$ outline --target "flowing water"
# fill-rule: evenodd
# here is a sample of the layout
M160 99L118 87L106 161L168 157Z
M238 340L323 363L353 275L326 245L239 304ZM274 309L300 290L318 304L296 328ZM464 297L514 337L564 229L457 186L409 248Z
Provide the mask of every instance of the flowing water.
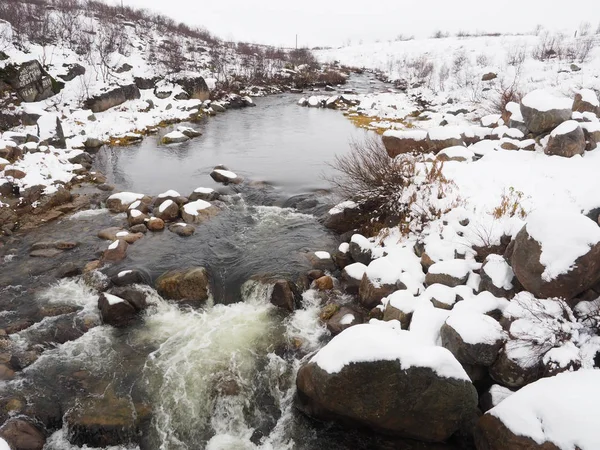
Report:
M204 135L180 146L158 146L159 137L146 139L137 147L100 150L95 163L119 189L154 195L171 188L185 195L200 186L217 187L207 175L213 166L224 163L244 177L262 183L245 183L236 189L221 189L230 199L221 214L197 228L196 235L183 239L170 232L150 233L129 248L126 260L104 270L108 277L124 269L140 269L151 283L165 270L194 266L208 267L212 281L212 297L206 307L196 310L177 307L148 288L151 305L140 322L124 330L101 326L97 309L98 293L77 278L56 282L55 273L68 261L86 262L95 259L107 244L96 237L97 231L109 226L122 226L125 218L100 209L81 213L14 239L0 251L0 328L21 324L10 336L11 352L25 358L34 354L38 359L16 375L14 381L0 383L0 405L16 399L50 428L61 428L61 418L87 398L120 398L134 405L147 404L152 410L152 420L143 427L139 443L112 449L198 450L430 448L419 444L390 441L310 421L294 409L295 374L303 358L321 347L329 334L319 322L320 299L310 290L303 295L302 308L288 316L270 304L268 287L248 280L254 275L273 274L295 277L310 268L305 252L320 250L334 251L339 239L324 229L315 216L325 211L332 200L322 175L335 155L347 151L349 139L359 133L339 112L296 107L297 95L279 95L256 100L257 108L228 112L199 125ZM28 250L35 241L77 240L81 245L52 259L29 258ZM45 448L51 450L89 448L70 445L65 425L50 437ZM364 90L382 87L363 76L355 80L355 87Z

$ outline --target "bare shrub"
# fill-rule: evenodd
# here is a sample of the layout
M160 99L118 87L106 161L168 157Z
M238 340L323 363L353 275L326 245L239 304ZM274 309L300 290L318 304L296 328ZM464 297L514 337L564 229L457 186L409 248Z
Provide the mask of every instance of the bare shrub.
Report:
M582 37L590 35L592 31L592 24L588 21L584 21L580 23L579 28L579 36Z
M514 67L521 67L524 63L527 57L527 49L526 45L519 45L521 46L516 46L509 48L506 55L507 57L507 64Z
M545 61L554 58L559 58L563 55L565 50L561 43L564 41L564 36L557 34L553 34L547 31L543 31L539 36L539 40L538 44L534 49L532 53L533 58L541 61Z
M450 67L446 64L444 63L440 68L438 74L438 82L440 91L445 91L445 89L446 83L450 76Z
M435 39L439 39L448 37L449 35L449 33L441 30L436 30L432 35L431 37Z
M385 227L398 226L404 234L419 229L432 220L439 218L457 204L452 200L445 201L454 184L446 179L443 173L443 162L423 163L421 155L405 154L393 159L389 157L380 137L368 137L361 141L351 141L351 150L348 154L337 156L332 165L338 175L328 178L342 198L351 200L358 204L363 214L359 225L366 234L376 233Z
M595 40L593 36L586 36L585 38L579 39L575 45L574 58L581 63L584 63L588 61L590 53L595 46Z
M408 35L400 34L396 36L395 41L400 42L410 41L415 39L415 36L413 35Z
M524 219L528 214L522 205L522 201L524 196L523 192L515 190L512 186L508 191L504 191L499 205L494 208L492 214L495 219L499 219L503 217L517 217Z
M519 86L518 77L514 78L511 83L507 83L503 80L501 80L499 85L494 88L495 95L491 99L490 105L488 109L488 112L496 114L501 114L506 123L509 118L507 115L506 107L508 103L513 102L520 103L523 96L523 94Z
M490 58L484 53L480 53L476 58L476 62L479 67L487 67L490 63Z

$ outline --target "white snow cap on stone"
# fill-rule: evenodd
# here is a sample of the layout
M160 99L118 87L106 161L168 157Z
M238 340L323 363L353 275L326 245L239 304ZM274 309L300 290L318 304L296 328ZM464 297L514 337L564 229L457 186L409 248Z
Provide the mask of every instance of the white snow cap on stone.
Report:
M537 111L546 112L552 110L562 110L566 109L570 110L572 107L572 100L565 97L556 97L547 91L542 89L537 89L526 95L522 100L522 104Z
M332 215L339 214L343 212L347 209L354 209L358 207L358 205L353 201L344 201L335 206L329 210L329 214Z
M579 128L579 123L573 120L569 120L564 122L553 130L551 133L552 138L553 137L557 137L556 136L568 134L574 131L578 128Z
M456 259L452 260L438 262L432 265L429 269L429 273L434 274L446 274L456 278L462 278L468 275L472 268L474 263L463 260Z
M121 192L119 193L113 194L107 199L117 199L124 205L129 205L136 201L137 200L141 200L144 196L145 195L136 193L128 192Z
M214 189L210 188L199 187L194 190L195 193L208 194L210 194L214 192Z
M169 207L175 203L170 199L167 200L160 204L159 208L159 212L163 212Z
M130 209L130 214L132 218L136 218L142 215L143 213L140 211L136 209L132 209L131 211Z
M449 158L464 158L468 160L472 159L475 156L473 151L462 146L453 146L442 150L437 155L445 155Z
M338 247L338 251L344 254L347 254L349 251L349 244L345 242L339 245L341 246Z
M581 89L578 93L582 96L582 100L592 105L593 106L598 107L600 106L600 102L596 94L593 90L589 89Z
M113 250L117 248L119 244L119 240L116 240L110 244L108 248L109 250Z
M542 277L545 281L550 281L562 274L568 273L573 267L578 258L588 253L592 247L600 242L600 227L593 221L582 214L561 210L546 209L532 212L527 219L526 229L530 236L541 245L540 263L545 267Z
M357 325L347 329L335 337L312 358L311 362L315 363L322 369L331 374L340 372L346 365L362 362L390 361L399 360L402 371L414 367L420 367L429 368L442 377L469 381L469 377L460 364L448 350L441 347L425 345L408 331L401 330L400 325L397 321L385 322L373 321L372 323Z
M180 195L177 191L173 190L169 190L167 191L162 193L158 195L158 198L175 197L179 197Z
M463 130L458 127L446 126L439 126L441 127L436 127L429 129L428 134L429 139L434 141L452 139L460 139L462 138L461 134Z
M383 136L394 137L400 139L408 139L417 141L421 141L427 138L427 130L388 130L384 132Z
M489 344L493 344L498 341L504 339L505 335L501 326L496 320L489 316L481 313L466 310L464 311L458 311L451 313L446 323L457 332L465 343L475 345L480 343Z
M110 306L115 305L120 303L124 303L124 300L116 296L111 294L105 293L104 295Z
M579 371L562 373L553 377L541 379L520 389L487 413L496 417L516 435L528 437L540 445L548 441L561 449L572 449L591 450L600 449L600 432L598 428L600 420L600 370L579 370Z
M219 174L227 178L232 179L236 179L238 175L231 171L222 169L215 169L214 171Z
M318 251L314 253L316 257L320 259L325 260L331 259L331 257L330 253L323 251Z
M203 200L197 200L197 201L186 204L183 208L186 213L193 216L197 216L199 211L206 209L212 206L211 203L207 202Z
M0 438L0 450L11 450L11 449L7 442L2 438ZM0 26L2 26L2 24L0 21Z
M167 139L180 140L184 139L188 139L190 138L181 132L176 130L174 131L173 131L164 135L164 138Z
M363 277L367 269L367 266L361 263L354 263L345 267L344 269L348 276L353 279L357 280L361 280Z

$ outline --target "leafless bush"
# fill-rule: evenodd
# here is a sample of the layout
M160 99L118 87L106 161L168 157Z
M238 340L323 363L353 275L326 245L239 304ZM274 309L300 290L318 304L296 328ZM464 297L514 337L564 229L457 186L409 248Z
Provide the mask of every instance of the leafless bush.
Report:
M584 21L580 23L578 33L579 31L579 36L582 37L590 35L592 31L592 25L589 21Z
M519 46L515 46L508 49L507 54L507 64L514 67L521 67L524 63L527 57L527 48L524 44Z
M476 58L476 62L479 67L487 67L490 63L490 58L484 53L480 53Z
M415 36L413 35L408 35L400 34L396 36L395 41L400 42L410 41L415 39Z
M564 48L561 43L564 41L564 36L557 34L553 34L547 31L543 31L539 36L539 43L534 49L532 53L533 58L541 61L545 61L554 58L560 58L563 53L564 55Z
M428 81L431 77L433 73L435 67L433 61L430 60L428 55L423 54L418 57L411 59L407 60L406 64L408 69L410 69L412 78L419 80Z
M438 30L434 32L431 37L435 39L439 39L448 37L450 33L439 30Z
M581 63L584 63L588 61L590 53L595 45L595 40L593 36L587 36L580 39L575 43L574 52L574 58Z
M506 107L510 102L520 103L523 96L519 86L519 81L516 76L509 84L504 80L500 80L500 83L494 89L495 95L492 97L488 112L502 115L502 117L507 123L509 116Z
M445 91L446 83L450 76L450 67L446 64L444 63L440 68L438 74L438 86L440 91Z

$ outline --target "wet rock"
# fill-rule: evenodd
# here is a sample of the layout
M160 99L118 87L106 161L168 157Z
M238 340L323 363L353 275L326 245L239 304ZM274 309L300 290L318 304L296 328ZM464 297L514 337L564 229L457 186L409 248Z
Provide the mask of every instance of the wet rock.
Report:
M202 306L205 301L209 298L210 283L208 273L205 268L199 267L183 269L170 271L160 276L156 282L156 288L160 295L168 299L175 300L181 303L188 304L195 306Z
M357 295L363 278L367 269L366 265L359 263L355 263L347 266L342 270L341 279L344 290L348 293L352 295Z
M137 310L127 301L115 295L107 293L102 293L99 298L98 303L98 307L100 311L103 323L119 328L129 326L137 317Z
M360 220L362 213L359 207L351 201L347 203L343 203L333 208L327 213L323 219L324 225L327 228L340 234L352 231L356 228Z
M301 297L300 293L295 285L291 281L285 280L277 280L274 284L270 300L273 305L288 311L293 312L300 303Z
M31 421L16 417L8 420L0 429L0 435L14 450L42 450L45 444L46 440L44 433L36 426Z
M315 286L318 290L323 291L332 290L334 286L333 278L329 276L324 276L314 281Z
M194 202L198 200L203 200L207 202L210 202L218 200L220 196L220 194L214 190L210 188L204 188L200 187L193 191L188 198L190 202Z
M230 184L240 184L243 180L236 174L223 166L216 166L210 174L211 178L217 182L225 184L225 185Z
M119 272L115 275L110 278L113 285L121 287L122 286L126 286L134 284L146 284L146 276L139 270L132 269L130 270L124 270Z
M191 225L183 223L176 223L169 226L169 231L170 231L176 234L181 237L188 237L192 236L195 232L196 228Z
M0 363L0 381L5 381L12 380L15 376L15 372L11 366L10 368L10 365L4 363Z
M135 442L140 432L141 425L150 418L150 409L143 405L134 405L130 398L119 398L109 389L102 397L91 397L78 402L65 416L65 422L68 432L69 442L74 445L96 447L119 446Z
M130 231L131 233L140 234L146 234L148 230L148 229L145 224L138 224L140 225L135 225L130 227Z
M101 261L105 262L117 262L122 260L126 258L127 249L129 245L125 240L119 239L111 243L108 249L104 251Z
M62 254L63 252L62 250L51 248L48 248L44 249L40 249L31 251L29 255L32 257L43 258L53 258L57 256Z
M111 90L102 94L93 97L85 101L84 107L91 110L95 113L102 112L119 105L129 100L140 99L140 90L133 84L129 85L123 86Z
M322 277L325 276L325 272L321 270L315 269L317 270L312 270L307 273L307 276L310 282L317 280Z
M72 262L68 262L64 264L57 270L56 275L57 278L70 278L75 277L83 273L83 268L78 263Z
M333 303L329 303L322 308L319 314L319 317L322 322L326 322L330 320L340 309L341 308L339 304Z
M566 157L571 157L577 155L583 155L585 152L586 142L583 130L576 121L571 120L566 122L565 122L552 131L548 144L544 151L548 155L554 155Z
M177 131L173 131L163 136L161 140L161 143L166 145L187 142L190 138L185 134L181 132Z
M83 279L86 284L96 290L100 292L106 291L111 285L110 279L105 275L97 270L103 263L100 261L93 261L88 263L84 269Z
M148 216L137 209L129 209L127 212L127 218L128 224L131 228L137 225L143 225L145 230L146 227L144 225L149 218Z
M165 222L161 219L160 218L152 217L146 223L147 229L153 232L156 232L164 230L165 226Z
M109 293L122 299L128 302L137 311L143 311L147 306L147 293L143 289L138 286L124 286L120 287L115 287L110 289Z
M122 192L111 195L106 202L106 206L111 212L116 213L121 213L126 212L130 205L137 201L144 201L144 196L140 194L126 192Z
M327 322L327 328L332 335L334 336L340 333L349 327L360 324L364 322L364 318L363 314L353 308L345 307L341 307Z
M184 222L190 224L200 224L213 217L219 213L219 209L215 206L208 202L203 200L197 200L183 206L181 213Z
M318 251L320 252L308 253L307 257L311 264L314 269L328 271L335 271L335 265L329 253L322 251Z
M154 215L165 222L172 222L178 220L179 216L179 206L172 200L169 199L161 203L159 207L154 209Z

